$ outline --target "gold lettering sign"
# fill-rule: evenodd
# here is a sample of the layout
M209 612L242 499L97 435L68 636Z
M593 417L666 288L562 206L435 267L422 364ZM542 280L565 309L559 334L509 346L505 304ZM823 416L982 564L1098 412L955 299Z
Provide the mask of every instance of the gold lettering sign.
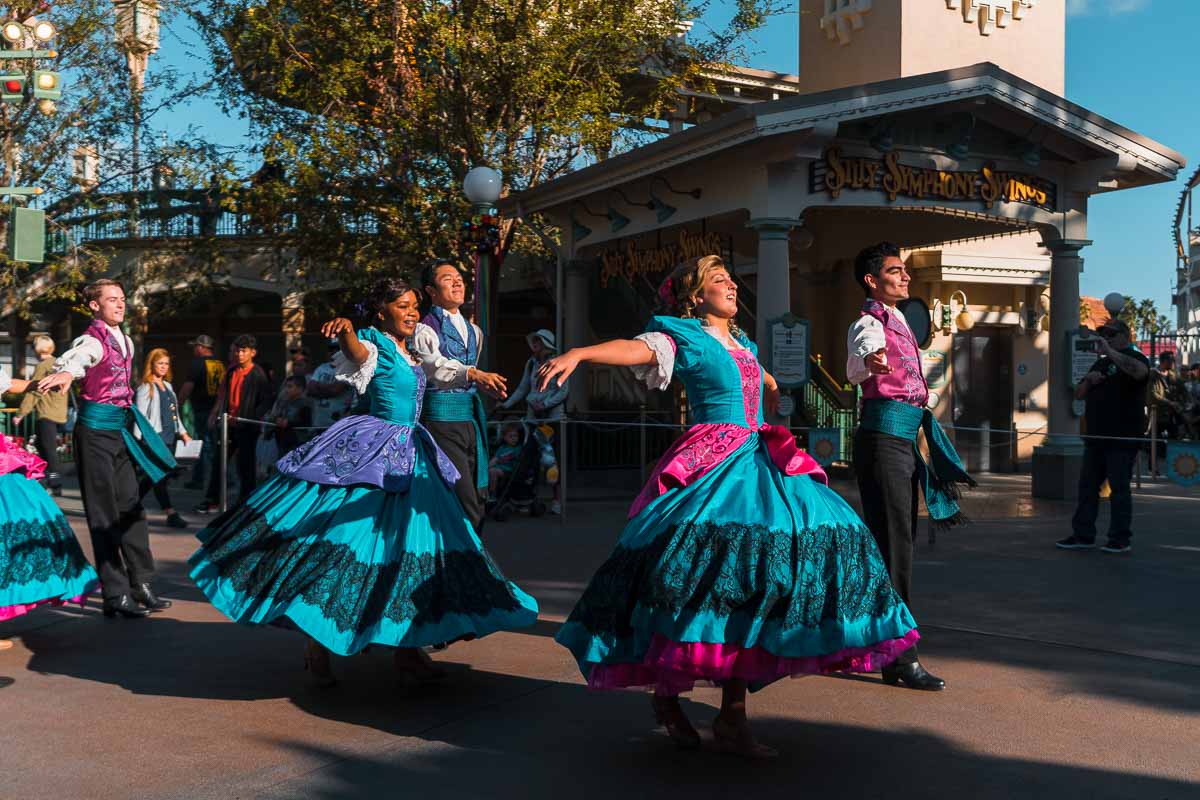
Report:
M622 250L607 250L601 256L602 267L600 277L602 287L607 287L610 278L621 276L631 283L636 275L668 272L683 261L721 252L721 241L718 233L692 234L685 230L680 232L678 243L647 250L638 250L632 241Z
M998 171L993 163L985 164L978 172L950 171L914 167L901 164L896 152L887 153L882 160L863 158L844 158L838 148L828 148L823 162L814 163L810 188L814 192L824 191L835 199L845 190L881 191L892 202L899 197L979 202L989 210L998 202L1022 203L1053 211L1056 206L1056 185L1042 178L1026 174Z

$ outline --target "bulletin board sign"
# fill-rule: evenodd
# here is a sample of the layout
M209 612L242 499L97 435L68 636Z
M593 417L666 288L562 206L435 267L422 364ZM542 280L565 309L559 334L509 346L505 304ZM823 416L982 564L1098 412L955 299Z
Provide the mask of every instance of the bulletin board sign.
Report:
M769 341L769 356L768 367L781 389L794 389L802 387L810 381L810 321L800 319L789 312L781 317L768 321Z

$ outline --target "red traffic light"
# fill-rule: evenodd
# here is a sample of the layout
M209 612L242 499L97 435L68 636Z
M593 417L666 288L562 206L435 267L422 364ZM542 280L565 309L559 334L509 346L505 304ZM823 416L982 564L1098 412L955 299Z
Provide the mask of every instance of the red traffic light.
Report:
M23 89L23 82L19 80L14 80L10 79L5 81L3 85L4 90L9 93L20 93Z

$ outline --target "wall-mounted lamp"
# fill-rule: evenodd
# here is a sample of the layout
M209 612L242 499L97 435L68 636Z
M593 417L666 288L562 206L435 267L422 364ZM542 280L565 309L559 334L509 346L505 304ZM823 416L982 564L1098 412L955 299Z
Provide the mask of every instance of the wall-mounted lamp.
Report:
M572 240L577 243L588 236L594 231L578 222L572 211L570 218L572 233Z
M932 318L934 325L943 333L956 333L960 330L967 331L974 327L975 321L969 309L965 292L957 290L952 293L948 302L943 304L940 300L934 300ZM956 296L961 297L958 315L954 314L954 301Z
M650 200L650 207L655 211L657 222L661 224L675 214L677 209L663 201L651 191Z
M611 206L609 206L606 215L610 222L610 230L615 233L628 226L631 220Z
M682 195L688 195L695 199L700 199L702 195L702 189L698 188L685 191L676 190L671 185L662 175L655 175L651 180L651 190L656 181L661 183L672 193Z

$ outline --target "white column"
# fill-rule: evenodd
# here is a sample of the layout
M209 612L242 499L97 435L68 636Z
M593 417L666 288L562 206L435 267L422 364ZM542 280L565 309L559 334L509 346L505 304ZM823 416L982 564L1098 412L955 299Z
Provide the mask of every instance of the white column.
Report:
M748 226L758 232L757 278L757 305L755 339L763 353L768 346L768 321L785 314L790 310L790 272L789 237L792 229L802 224L798 218L759 218L749 221Z
M282 331L284 338L286 364L285 369L290 376L291 364L290 351L294 348L300 348L305 327L305 293L301 291L290 291L282 296L281 303Z
M563 329L565 341L559 343L560 351L564 353L567 349L591 344L590 326L588 316L588 274L589 262L581 259L569 259L564 266L565 278L563 320ZM570 379L570 388L567 405L570 409L583 411L587 409L588 403L585 374L587 366L582 366Z

